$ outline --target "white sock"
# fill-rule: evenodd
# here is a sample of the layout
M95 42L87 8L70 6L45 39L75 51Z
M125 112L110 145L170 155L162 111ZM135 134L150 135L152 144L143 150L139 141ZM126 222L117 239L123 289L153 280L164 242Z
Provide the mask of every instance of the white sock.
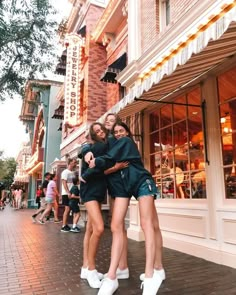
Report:
M76 226L76 224L73 224L73 228L77 227Z

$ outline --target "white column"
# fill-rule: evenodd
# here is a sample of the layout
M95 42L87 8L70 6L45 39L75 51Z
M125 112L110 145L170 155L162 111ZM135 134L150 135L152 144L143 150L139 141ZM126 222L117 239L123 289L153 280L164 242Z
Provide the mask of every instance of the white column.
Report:
M130 206L129 215L130 215L129 226L127 230L127 234L128 238L129 238L136 241L144 241L144 234L142 230L140 225L140 221L139 206L138 201L133 198L132 198L130 202Z
M141 23L140 19L141 11L141 5L140 0L128 0L128 60L129 58L128 63L138 59L140 57L141 51Z
M220 130L218 109L217 96L217 85L215 77L210 77L206 80L205 80L202 86L202 98L206 100L206 119L207 141L208 156L210 165L206 164L207 184L207 197L209 212L209 238L215 240L219 240L219 229L217 223L218 222L217 217L216 210L222 203L225 195L224 191L223 174L223 170L221 166L221 157L222 159L221 151Z

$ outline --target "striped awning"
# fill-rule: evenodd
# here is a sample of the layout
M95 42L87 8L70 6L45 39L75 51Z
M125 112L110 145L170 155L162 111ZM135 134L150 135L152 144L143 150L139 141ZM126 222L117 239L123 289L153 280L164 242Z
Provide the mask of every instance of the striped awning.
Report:
M232 1L234 2L227 7L231 8L222 12L216 17L214 22L212 21L193 38L190 38L188 42L175 54L173 54L170 58L165 60L159 67L148 76L138 85L135 85L126 96L108 111L108 113L113 112L118 113L122 118L130 114L141 111L152 104L152 102L135 101L136 98L143 98L151 100L164 100L169 95L179 90L208 72L221 63L236 54L236 1Z

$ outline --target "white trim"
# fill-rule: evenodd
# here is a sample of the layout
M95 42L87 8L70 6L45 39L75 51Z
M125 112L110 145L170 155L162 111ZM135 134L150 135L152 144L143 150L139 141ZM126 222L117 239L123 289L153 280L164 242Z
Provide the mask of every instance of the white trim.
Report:
M209 42L210 41L219 39L225 32L228 28L232 21L236 21L236 6L229 11L225 15L209 26L206 30L199 34L197 38L192 41L184 48L174 56L167 61L162 66L146 79L143 82L137 81L136 85L130 89L129 93L120 101L107 112L113 112L117 113L133 102L135 98L139 98L144 92L149 90L154 84L158 84L163 78L166 75L171 75L176 69L178 65L184 65L191 57L194 54L200 53L204 48L206 48ZM196 32L200 25L205 24L211 15L217 15L216 11L217 12L223 4L222 1L216 1L215 5L211 5L211 9L206 10L204 16L194 22L193 21L193 25L183 32L182 35L176 37L170 44L168 48L163 48L147 65L146 69L150 69L152 64L159 62L172 50L180 43L185 41L188 36Z
M166 4L167 0L162 0L160 1L159 2L159 11L160 27L160 32L161 32L167 28L169 24L166 23ZM170 20L169 20L171 23L171 11L170 14Z
M231 267L236 268L236 253L230 252L231 251L226 251L227 247L224 248L226 249L222 249L222 246L217 243L212 242L211 246L208 241L206 245L202 244L191 241L190 240L188 241L183 238L179 239L177 239L173 236L172 236L168 233L162 232L163 240L164 247L175 250L207 260L219 264L226 265Z

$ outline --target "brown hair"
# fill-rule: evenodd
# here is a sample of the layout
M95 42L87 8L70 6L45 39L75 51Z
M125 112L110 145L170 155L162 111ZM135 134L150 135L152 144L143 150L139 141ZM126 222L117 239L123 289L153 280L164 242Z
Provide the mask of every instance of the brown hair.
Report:
M128 134L128 138L129 136L132 140L133 138L133 137L132 133L129 128L127 124L121 121L116 123L115 123L112 129L111 133L114 135L114 129L116 126L120 126L124 128Z
M107 138L108 133L107 129L104 126L104 125L98 122L95 122L91 124L89 131L90 136L93 141L97 142L102 141L100 138L99 139L96 133L95 133L93 128L94 128L95 125L99 125L103 131L106 135Z

